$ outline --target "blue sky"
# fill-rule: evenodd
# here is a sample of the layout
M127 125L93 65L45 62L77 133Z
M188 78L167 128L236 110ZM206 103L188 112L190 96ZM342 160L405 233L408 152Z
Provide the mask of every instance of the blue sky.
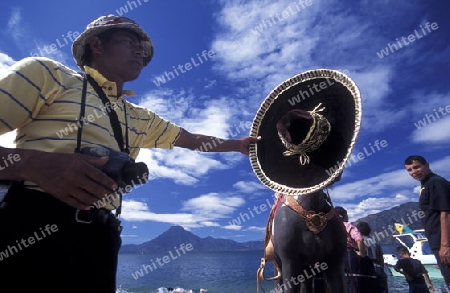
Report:
M362 94L363 116L360 134L353 154L364 158L346 167L342 180L329 191L333 204L347 207L351 221L411 201L417 201L417 182L408 176L403 167L403 160L410 154L421 154L429 160L433 171L450 179L450 95L448 73L450 69L450 20L448 16L450 5L445 1L349 1L327 0L293 1L240 1L236 0L218 1L143 1L3 1L0 13L0 73L16 61L31 55L40 55L56 59L77 70L70 51L72 35L81 33L89 22L102 15L120 13L137 21L151 37L155 46L155 56L138 80L126 84L125 88L135 90L139 96L130 101L147 107L190 131L227 138L237 138L249 134L251 123L260 105L273 88L288 78L307 70L325 68L341 70L355 81ZM202 237L230 238L237 241L262 240L274 193L260 183L250 166L249 158L237 153L219 154L206 154L180 149L171 150L141 150L137 161L146 162L151 172L152 181L124 196L123 223L125 228L122 235L124 243L140 243L153 239L173 225L180 225ZM0 136L0 145L13 147L14 132ZM374 148L377 140L385 147ZM181 64L185 72L175 71ZM191 63L189 71L184 65Z

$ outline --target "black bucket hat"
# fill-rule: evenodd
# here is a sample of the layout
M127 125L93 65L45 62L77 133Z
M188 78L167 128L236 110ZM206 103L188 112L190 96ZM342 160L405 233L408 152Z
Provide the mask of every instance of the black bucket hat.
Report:
M361 100L360 93L355 83L346 75L338 71L325 69L318 69L309 71L296 75L277 86L262 103L253 121L250 136L261 136L261 140L250 146L250 160L252 168L261 182L272 190L290 195L308 194L324 188L332 184L339 179L345 165L350 156L360 129L361 117Z

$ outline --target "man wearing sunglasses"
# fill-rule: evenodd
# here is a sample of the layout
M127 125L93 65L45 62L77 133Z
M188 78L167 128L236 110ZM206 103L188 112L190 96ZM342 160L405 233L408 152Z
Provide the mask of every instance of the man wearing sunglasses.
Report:
M47 292L115 292L117 261L120 244L120 222L117 217L121 207L121 193L114 197L119 187L118 180L108 174L117 170L116 161L141 175L142 182L148 180L134 162L141 148L183 148L217 152L239 152L248 156L249 147L257 138L224 139L192 133L160 117L151 111L128 102L125 97L135 95L132 91L123 89L124 83L137 79L144 67L148 65L153 55L153 45L149 36L133 21L127 18L110 15L100 17L87 26L86 30L74 41L72 48L74 58L82 73L77 72L53 60L46 58L26 58L16 63L0 79L0 134L17 129L16 148L0 148L0 158L10 159L7 167L0 168L0 179L12 183L0 206L0 292L31 292L40 287ZM6 291L11 285L15 290ZM205 144L213 147L202 148Z

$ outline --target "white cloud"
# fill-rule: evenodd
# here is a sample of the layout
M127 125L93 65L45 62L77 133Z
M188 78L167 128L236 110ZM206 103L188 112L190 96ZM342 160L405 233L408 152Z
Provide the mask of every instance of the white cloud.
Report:
M394 104L387 103L386 100L391 91L390 81L392 78L392 68L385 66L378 66L373 68L359 72L351 73L351 78L354 80L361 92L362 108L362 129L374 132L379 132L384 130L388 127L394 125L405 117L405 112L400 112L394 108Z
M207 221L203 221L199 223L205 227L220 227L220 226L217 222Z
M227 131L229 127L227 121L232 115L231 109L226 105L221 104L221 101L217 101L216 103L210 105L205 109L198 109L193 108L190 113L192 117L197 117L195 118L184 119L184 124L186 128L190 132L195 133L199 133L207 135L211 135L223 138L227 136ZM218 144L221 142L216 142L214 143Z
M446 130L450 128L450 115L447 109L450 109L450 104L448 100L450 93L425 92L424 90L416 90L411 95L411 102L406 104L405 105L402 111L408 115L408 123L410 129L413 129L409 137L412 143L425 144L432 147L439 148L446 147L448 142L450 141L450 132Z
M331 192L331 198L334 200L346 201L369 196L380 196L385 190L396 188L410 186L412 182L411 179L405 170L397 170L391 172L385 173L369 178L341 185L336 185Z
M238 117L246 114L244 105L245 101L240 101L229 99L229 97L205 97L199 98L192 94L191 90L181 90L177 92L171 89L161 88L146 94L147 95L137 103L141 106L149 109L163 118L181 126L191 133L196 133L214 136L221 138L241 137L248 134L251 125L251 121L244 121ZM217 140L216 144L220 144Z
M13 8L7 24L7 33L13 40L19 50L26 56L41 56L50 58L65 64L70 57L61 49L70 48L70 43L66 44L62 39L58 39L60 35L55 35L55 39L50 43L46 40L44 41L31 36L27 28L27 22L23 20L21 9L16 7L17 8Z
M46 57L67 65L68 62L72 57L63 52L62 47L63 49L66 45L62 43L63 47L56 43L49 43L46 41L35 39L33 42L34 46L30 50L28 54L29 56L42 57ZM54 40L54 42L61 42L61 40ZM77 70L79 69L74 69Z
M431 123L427 123L427 125L421 128L414 130L411 136L414 143L423 143L430 144L437 143L444 144L445 142L445 147L447 147L450 140L450 117L445 117L443 118L438 118L435 123L430 117Z
M220 195L215 193L210 193L194 198L188 200L182 203L181 213L163 214L155 213L151 211L146 203L132 200L123 201L123 211L121 216L124 220L131 221L149 221L167 223L178 225L188 228L211 227L220 227L218 220L225 218L239 207L243 205L245 201L241 198L233 196L228 197L224 195ZM223 229L230 229L230 226L224 226Z
M227 230L240 231L242 228L242 226L234 225L228 225L221 227Z
M123 201L123 211L120 217L128 221L151 221L167 223L171 223L176 225L187 226L195 224L197 221L194 219L195 215L191 214L159 214L151 212L148 207L146 203L130 200L126 201Z
M132 234L121 234L121 237L124 238L136 238L140 236L133 234Z
M238 192L247 193L253 193L259 190L266 190L266 187L261 183L253 181L239 181L234 184L232 186L238 190Z
M265 231L266 229L266 227L250 226L245 230L248 231Z
M409 112L412 113L421 120L426 119L426 115L432 116L436 116L435 112L437 112L438 117L442 117L448 114L446 107L450 105L449 98L450 92L444 93L430 92L426 92L423 90L416 90L411 96L412 104L406 105ZM442 115L440 108L447 114ZM430 121L424 120L425 121L430 122L434 121L430 116Z
M192 94L184 90L177 92L171 89L160 88L145 94L143 98L138 102L139 106L149 109L163 118L177 124L182 125L182 121L183 117L187 115L189 109L192 105L192 100L195 98Z
M349 218L351 222L352 221L370 214L375 214L399 205L410 202L415 200L415 199L405 195L401 194L396 194L392 197L371 197L367 198L356 204L352 205L351 209L348 209ZM345 208L348 208L347 204Z
M233 196L229 197L215 193L210 193L199 197L190 199L183 203L182 211L191 211L196 213L200 215L212 215L219 218L232 213L237 207L242 206L245 202L243 198Z
M180 148L175 148L172 150L150 149L142 149L137 157L136 161L143 162L148 166L151 175L149 177L153 179L160 178L169 178L173 180L178 184L189 185L196 184L201 176L206 176L211 171L229 168L226 164L212 158L213 155L203 154L198 152Z
M0 76L12 65L16 62L16 61L6 54L0 52Z
M8 20L7 27L8 32L14 39L18 44L22 40L23 40L22 30L22 26L21 22L22 22L21 10L18 8L13 8L12 12Z
M297 73L298 68L305 68L318 37L314 35L308 35L309 14L313 13L313 8L309 7L303 11L271 26L266 24L270 23L271 17L277 13L281 13L293 2L285 1L272 2L268 1L249 1L245 3L241 1L227 1L217 19L223 29L221 34L218 34L212 45L213 50L217 53L217 69L226 73L230 79L243 79L257 82L248 84L250 89L259 87L258 93L262 90L266 93L291 73ZM259 25L263 30L260 34L256 32ZM284 74L280 74L279 68L283 68ZM265 22L267 29L262 28ZM299 60L299 54L303 57Z

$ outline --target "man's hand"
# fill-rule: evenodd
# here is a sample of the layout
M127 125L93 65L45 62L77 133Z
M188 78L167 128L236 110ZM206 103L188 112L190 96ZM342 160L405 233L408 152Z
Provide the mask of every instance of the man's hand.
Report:
M47 192L56 198L75 208L82 210L88 209L96 202L112 192L117 188L117 184L108 176L95 167L103 165L108 161L108 157L99 158L77 154L71 154L36 152L33 155L29 156L24 160L23 179L34 182Z
M443 264L445 264L450 265L450 248L449 246L445 246L441 245L439 252L439 256Z
M243 154L248 156L249 154L249 150L250 144L255 143L262 138L260 137L253 137L247 136L249 137L244 137L237 140L241 143L240 144L239 151Z

